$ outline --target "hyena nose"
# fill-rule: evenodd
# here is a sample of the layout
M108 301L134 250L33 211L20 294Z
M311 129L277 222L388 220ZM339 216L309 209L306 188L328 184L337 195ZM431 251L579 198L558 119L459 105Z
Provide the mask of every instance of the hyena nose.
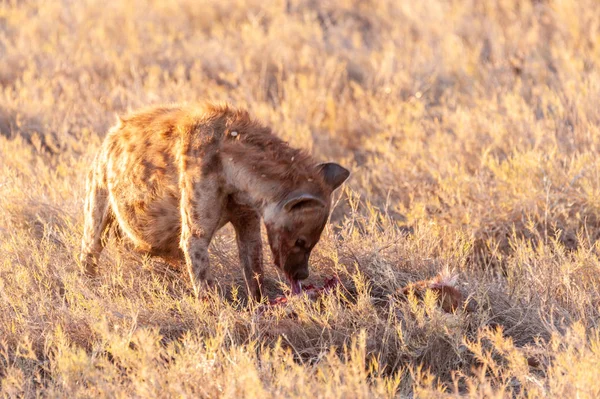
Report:
M295 272L294 277L297 280L303 280L309 277L309 273L308 268L304 268L306 269L301 269Z

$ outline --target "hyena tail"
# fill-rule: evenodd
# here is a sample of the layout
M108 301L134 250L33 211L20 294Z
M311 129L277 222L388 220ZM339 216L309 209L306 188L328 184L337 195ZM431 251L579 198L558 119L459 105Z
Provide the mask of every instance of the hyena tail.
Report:
M90 276L96 276L98 272L98 261L101 253L106 243L106 233L114 220L110 207L108 190L104 181L104 172L95 161L93 168L88 175L86 186L86 196L84 212L84 231L82 241L82 246L80 260L86 274Z

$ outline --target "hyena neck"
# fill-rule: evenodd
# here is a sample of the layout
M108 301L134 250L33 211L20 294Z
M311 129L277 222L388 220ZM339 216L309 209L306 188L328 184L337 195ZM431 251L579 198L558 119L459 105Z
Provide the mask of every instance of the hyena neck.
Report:
M286 187L278 181L272 179L268 179L264 176L253 172L252 168L242 162L237 162L231 159L224 161L224 166L226 173L226 179L229 187L229 191L233 194L236 201L241 204L250 206L263 213L265 208L277 205L286 194Z

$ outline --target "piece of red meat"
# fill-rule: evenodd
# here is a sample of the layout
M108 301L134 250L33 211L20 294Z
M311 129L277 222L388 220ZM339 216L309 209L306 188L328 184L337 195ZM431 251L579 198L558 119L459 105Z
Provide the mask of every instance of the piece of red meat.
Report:
M340 284L340 280L337 276L333 276L333 277L325 279L324 285L320 289L311 284L302 287L302 292L307 294L308 297L313 300L317 300L321 296L328 293L338 285ZM273 306L278 305L287 304L288 298L284 296L279 296L269 301L269 305Z

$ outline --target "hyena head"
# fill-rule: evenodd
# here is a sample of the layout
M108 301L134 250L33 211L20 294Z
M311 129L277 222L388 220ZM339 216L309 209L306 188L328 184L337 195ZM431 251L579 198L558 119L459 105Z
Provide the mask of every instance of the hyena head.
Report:
M265 206L264 217L270 247L275 265L284 272L290 282L292 293L298 295L301 291L300 280L306 279L309 275L309 258L312 250L319 240L328 218L331 204L331 194L337 188L348 178L350 172L336 163L326 163L318 165L318 171L321 175L327 189L324 193L319 190L312 190L308 187L300 188L289 193L282 201Z

